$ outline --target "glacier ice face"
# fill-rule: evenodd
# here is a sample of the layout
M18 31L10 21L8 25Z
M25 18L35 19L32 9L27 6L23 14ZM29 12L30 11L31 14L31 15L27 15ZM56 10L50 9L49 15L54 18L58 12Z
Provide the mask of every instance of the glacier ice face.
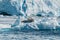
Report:
M60 11L59 0L52 0L54 1L50 0L1 0L0 3L0 12L2 12L3 11L13 15L16 15L18 17L14 23L15 24L10 25L13 27L16 27L21 28L22 26L22 28L26 27L26 29L28 25L28 28L36 29L47 28L49 29L50 28L56 29L56 26L60 26L59 22L60 22L58 17L60 16L59 12L60 14ZM21 22L26 20L29 21L31 19L35 20L34 21L29 23L28 21L28 23L26 22L27 23Z

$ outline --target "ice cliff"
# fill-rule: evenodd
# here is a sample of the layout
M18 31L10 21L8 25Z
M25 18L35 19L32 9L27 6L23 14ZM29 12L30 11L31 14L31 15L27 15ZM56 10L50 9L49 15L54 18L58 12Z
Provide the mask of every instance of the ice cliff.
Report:
M0 3L0 13L3 12L7 12L8 14L15 15L18 17L14 24L10 26L13 27L17 27L21 29L22 28L24 28L31 29L29 28L34 29L51 29L49 28L53 29L57 29L55 28L60 27L60 20L59 22L60 18L60 9L59 0L1 0ZM29 20L31 19L34 21Z

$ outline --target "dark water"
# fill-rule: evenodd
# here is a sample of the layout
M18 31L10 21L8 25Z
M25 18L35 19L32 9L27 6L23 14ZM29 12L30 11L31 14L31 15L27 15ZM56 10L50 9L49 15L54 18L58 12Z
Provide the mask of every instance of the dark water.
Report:
M22 31L10 30L9 28L7 32L7 29L3 29L1 30L0 31L0 40L60 40L60 34L59 30L45 30L33 31Z

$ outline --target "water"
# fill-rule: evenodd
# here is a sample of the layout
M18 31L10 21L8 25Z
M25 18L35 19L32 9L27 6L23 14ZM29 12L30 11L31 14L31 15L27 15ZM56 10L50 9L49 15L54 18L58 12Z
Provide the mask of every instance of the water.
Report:
M4 33L0 34L0 40L59 40L60 38L60 36L58 35L49 35L51 34L47 35L46 36L46 32L44 35L41 35L41 32L20 32L14 33L15 32L11 33L6 33L8 34Z

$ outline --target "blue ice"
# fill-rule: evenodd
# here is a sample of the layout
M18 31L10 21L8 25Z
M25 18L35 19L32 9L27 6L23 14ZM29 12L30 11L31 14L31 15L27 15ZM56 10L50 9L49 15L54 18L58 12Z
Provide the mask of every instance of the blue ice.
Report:
M55 4L54 3L53 1L49 0L38 0L40 1L33 0L29 1L31 0L27 1L29 0L5 0L7 1L3 0L0 2L0 12L7 12L8 14L15 15L18 17L14 23L14 24L11 25L11 27L15 27L19 26L20 27L18 28L23 27L27 25L31 27L33 29L38 29L39 31L40 27L41 26L37 26L40 25L41 23L46 26L47 26L46 29L48 26L47 25L53 26L51 25L55 26L53 28L54 30L56 26L59 26L58 19L57 21L57 16L59 12L55 10L59 10L57 8L59 7ZM27 21L25 23L21 21ZM48 21L49 18L50 21ZM46 22L43 21L44 19L45 21ZM50 6L52 7L49 7ZM55 8L55 6L56 6L56 7ZM36 17L37 17L37 18L36 19ZM45 19L46 18L48 19ZM31 21L32 20L34 21ZM55 22L54 23L54 21L55 21ZM30 22L30 23L29 24L29 22ZM37 24L38 24L39 25L37 25Z
M8 24L8 27L9 27L9 24L11 28L10 28L5 27L7 28L0 28L0 36L0 40L60 40L60 30L59 32L60 28L60 5L59 7L60 3L59 0L0 0L0 15L2 15L4 15L2 17L0 16L0 27L2 26L3 27L7 26ZM57 33L58 36L56 36ZM48 30L49 29L51 30ZM42 30L44 31L41 31Z

